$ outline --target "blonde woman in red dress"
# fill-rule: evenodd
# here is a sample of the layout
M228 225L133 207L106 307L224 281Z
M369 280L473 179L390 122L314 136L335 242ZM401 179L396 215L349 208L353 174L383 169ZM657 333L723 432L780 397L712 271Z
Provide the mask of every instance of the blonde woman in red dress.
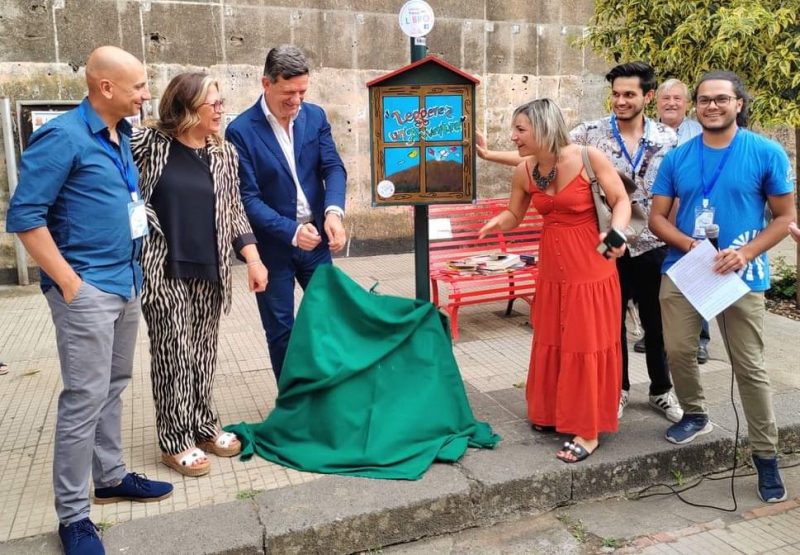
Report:
M581 147L570 143L567 129L559 107L551 99L538 99L518 107L514 112L511 137L524 161L515 168L508 208L487 222L479 233L481 237L494 232L511 230L518 225L531 204L544 218L536 297L532 312L534 335L526 391L529 420L538 431L554 431L574 436L555 456L568 464L584 460L599 446L599 433L617 431L617 413L620 391L622 357L619 333L622 318L619 282L614 259L624 254L625 244L599 255L597 247L609 230L599 230L588 176L583 164ZM588 146L590 163L612 209L612 227L624 231L630 218L630 202L618 174L602 152Z

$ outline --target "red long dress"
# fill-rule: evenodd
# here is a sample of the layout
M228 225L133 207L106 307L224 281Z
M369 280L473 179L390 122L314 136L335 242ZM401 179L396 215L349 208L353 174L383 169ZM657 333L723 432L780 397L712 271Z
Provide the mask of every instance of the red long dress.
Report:
M592 439L602 432L616 432L618 427L617 413L621 384L622 357L620 340L621 322L621 294L615 261L605 258L596 251L598 240L597 220L589 182L579 174L555 196L542 192L529 180L533 206L543 217L544 223L540 249L539 275L533 313L534 336L526 390L529 420L536 425L556 427L557 431Z

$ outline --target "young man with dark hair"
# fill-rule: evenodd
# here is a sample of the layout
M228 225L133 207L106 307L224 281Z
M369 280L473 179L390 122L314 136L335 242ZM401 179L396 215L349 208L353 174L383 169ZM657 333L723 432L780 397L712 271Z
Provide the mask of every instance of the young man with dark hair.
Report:
M787 496L777 465L778 433L769 378L764 365L763 323L765 310L763 293L770 285L767 251L786 236L795 217L794 185L788 157L779 144L746 129L748 97L741 79L732 72L713 71L702 76L695 91L698 120L704 129L701 134L670 153L664 161L655 183L650 225L654 233L671 247L662 267L664 273L681 257L705 239L705 225L713 223L719 227L718 243L720 250L714 261L714 271L723 274L737 272L751 290L719 314L717 319L737 383L747 423L754 464L758 475L758 494L764 502L784 501ZM678 397L685 413L682 419L667 430L666 439L672 443L685 444L712 430L696 360L696 339L702 318L668 276L663 275L660 294L666 349ZM680 201L674 225L669 216L677 197ZM764 216L765 203L773 214L771 222L765 226Z
M677 144L677 136L669 126L652 120L644 115L644 109L653 99L657 83L653 68L644 62L637 61L614 66L605 77L611 86L613 114L599 120L582 123L571 131L570 136L573 142L596 147L605 153L617 169L633 179L638 188L631 198L649 212L652 195L651 188L664 155ZM646 229L632 242L624 256L618 259L617 264L621 283L623 310L631 299L637 303L646 341L646 364L650 380L649 405L673 422L679 421L684 414L672 393L672 387L663 346L661 315L658 299L661 265L666 255L666 246ZM627 329L623 318L621 333L623 358L622 385L618 414L620 419L628 402L630 385L628 367Z

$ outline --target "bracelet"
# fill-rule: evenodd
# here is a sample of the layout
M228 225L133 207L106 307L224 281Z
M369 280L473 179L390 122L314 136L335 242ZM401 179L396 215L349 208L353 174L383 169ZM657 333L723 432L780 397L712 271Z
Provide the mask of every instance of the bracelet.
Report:
M262 262L261 259L257 259L257 260L247 262L246 265L249 267L258 265L263 263Z

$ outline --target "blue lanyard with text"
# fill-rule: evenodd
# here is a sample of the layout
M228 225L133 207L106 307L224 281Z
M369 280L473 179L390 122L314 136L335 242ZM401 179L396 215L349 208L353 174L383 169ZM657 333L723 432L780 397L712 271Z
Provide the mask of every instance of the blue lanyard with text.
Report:
M701 134L698 138L698 142L700 165L700 174L703 193L703 208L708 207L709 201L709 196L711 191L715 185L727 162L733 147L738 137L738 128L733 139L726 149L710 181L706 184L704 169L704 146Z
M631 165L631 176L634 180L636 169L641 161L645 150L645 141L642 139L636 152L634 158L631 157L623 140L619 131L616 115L612 113L610 120L612 133L622 152L625 157ZM645 128L647 124L645 120Z
M134 202L138 201L137 183L138 181L136 173L131 171L132 169L130 165L124 162L121 156L109 142L102 136L93 132L86 116L83 105L80 105L78 109L81 116L92 134L98 141L112 160L123 178Z

